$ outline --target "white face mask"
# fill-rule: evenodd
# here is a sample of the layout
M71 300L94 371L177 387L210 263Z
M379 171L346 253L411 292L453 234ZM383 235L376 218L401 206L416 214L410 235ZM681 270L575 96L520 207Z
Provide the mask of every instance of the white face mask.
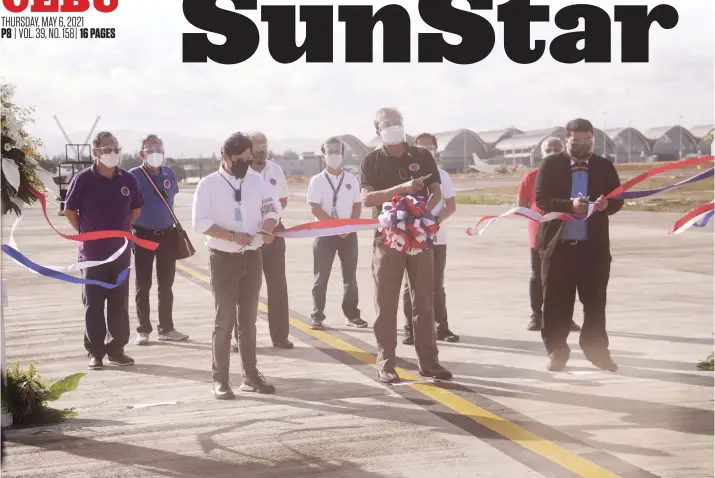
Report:
M326 157L326 162L327 166L334 169L339 168L342 164L343 160L342 155L338 154L328 154Z
M148 165L152 167L159 167L163 164L164 160L164 156L163 153L159 153L153 152L155 153L149 153L146 160Z
M121 160L121 156L117 153L108 153L106 154L102 154L99 159L101 163L105 166L109 168L113 168L118 166Z
M380 133L381 140L387 145L394 145L399 144L405 141L405 131L404 126L400 125L395 125L384 129Z

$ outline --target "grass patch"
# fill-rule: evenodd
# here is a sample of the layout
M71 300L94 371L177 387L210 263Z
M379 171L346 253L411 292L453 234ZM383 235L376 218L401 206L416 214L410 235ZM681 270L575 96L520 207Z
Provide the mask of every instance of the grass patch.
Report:
M495 195L485 194L480 194L457 194L456 199L457 204L480 205L496 205L507 204L508 200L499 196Z
M711 352L707 359L702 361L698 363L697 368L698 370L705 371L715 371L715 352Z

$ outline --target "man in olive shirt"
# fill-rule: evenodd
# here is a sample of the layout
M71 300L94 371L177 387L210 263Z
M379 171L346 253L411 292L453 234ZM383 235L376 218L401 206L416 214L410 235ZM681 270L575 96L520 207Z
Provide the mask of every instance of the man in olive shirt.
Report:
M379 380L384 383L398 383L400 379L396 372L397 318L402 280L406 270L413 304L413 331L420 375L445 380L451 379L452 374L439 364L434 328L433 295L433 251L428 249L416 255L409 255L385 245L382 237L378 231L374 240L372 269L374 278L376 317L374 328L378 348L377 361ZM426 149L408 145L405 139L405 132L401 113L395 108L383 108L377 112L374 122L375 128L384 145L365 156L361 164L361 189L364 205L373 208L373 218L378 218L384 202L391 201L394 196L410 194L428 199L427 207L430 211L441 202L440 176L435 160Z

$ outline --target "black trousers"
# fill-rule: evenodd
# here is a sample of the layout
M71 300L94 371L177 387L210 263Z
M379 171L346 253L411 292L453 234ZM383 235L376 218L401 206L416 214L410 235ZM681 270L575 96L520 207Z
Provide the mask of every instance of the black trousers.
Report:
M84 285L82 298L85 309L85 327L84 346L88 353L94 357L101 360L105 355L116 356L122 353L129 340L130 330L128 306L129 306L129 277L119 286L113 289L108 289L95 285ZM94 280L110 283L114 283L121 272L126 268L129 264L118 265L117 261L82 270L83 279ZM112 340L105 344L108 330Z
M446 294L444 286L444 273L446 265L447 245L436 245L433 250L433 282L434 290L433 294L434 300L434 319L438 332L449 330L446 303ZM409 286L409 281L405 278L403 290L403 309L405 317L405 331L412 331L413 310Z
M66 198L67 194L67 189L60 189L60 194L59 198L60 200L59 204L60 208L60 211L64 211Z
M134 232L138 237L151 240L160 243L155 252L138 246L134 246L135 268L135 282L136 290L135 301L139 325L137 329L137 333L151 333L153 329L150 319L150 294L155 258L156 266L158 301L158 316L159 320L158 329L159 334L166 333L174 330L173 317L173 302L174 298L172 289L175 277L176 267L176 248L178 237L176 229L171 228L160 231L149 230L134 226Z
M530 302L532 313L535 318L541 319L542 315L543 298L541 272L541 258L538 249L534 248L530 248L531 264L531 276L529 282L529 290Z
M276 237L271 244L264 244L260 249L262 256L264 274L267 292L268 319L270 336L273 342L280 342L288 339L289 331L289 309L285 262L286 252L285 238ZM280 223L276 228L276 232L284 229Z
M343 285L343 292L342 309L345 317L351 320L360 318L360 311L358 307L359 298L356 274L358 259L358 240L356 232L343 238L336 236L319 237L314 240L313 250L314 256L314 283L312 291L313 303L313 310L311 318L322 322L325 318L324 312L326 301L326 292L335 256L337 254L341 262Z
M549 257L542 257L543 313L542 337L546 350L550 354L558 350L570 352L567 341L573 316L576 292L583 306L584 320L580 336L579 344L587 358L597 357L608 350L609 341L606 329L606 317L607 287L610 275L611 256L609 250L584 242L573 245L559 243Z
M233 254L210 250L210 278L215 304L216 315L212 337L212 375L214 381L229 382L231 333L236 327L243 377L257 375L256 344L256 330L257 310L262 282L262 259L260 251L249 251Z

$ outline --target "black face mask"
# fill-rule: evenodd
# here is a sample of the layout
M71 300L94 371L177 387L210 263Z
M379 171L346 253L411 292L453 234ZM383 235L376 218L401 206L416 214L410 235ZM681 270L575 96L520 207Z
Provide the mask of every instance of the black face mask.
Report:
M591 149L591 145L572 145L568 147L568 154L573 158L577 160L585 160L589 158L592 153Z
M231 174L237 178L244 178L247 172L250 163L239 160L232 162Z

